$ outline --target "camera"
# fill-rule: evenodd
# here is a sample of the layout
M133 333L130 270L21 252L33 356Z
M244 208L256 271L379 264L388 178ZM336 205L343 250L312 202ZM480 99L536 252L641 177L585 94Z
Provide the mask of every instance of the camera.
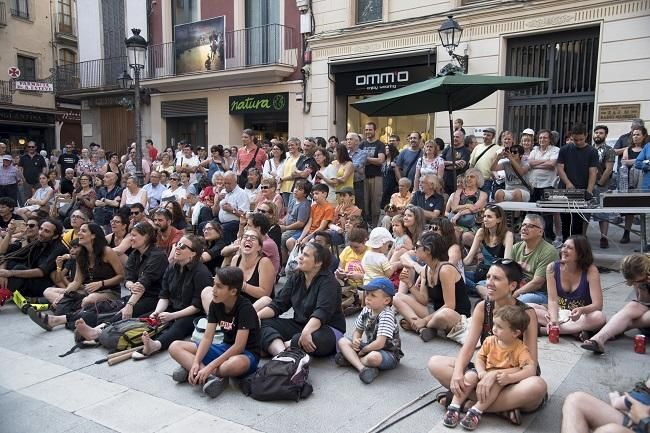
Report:
M306 76L310 76L311 74L311 66L307 64L308 65L304 65L300 70L302 74Z

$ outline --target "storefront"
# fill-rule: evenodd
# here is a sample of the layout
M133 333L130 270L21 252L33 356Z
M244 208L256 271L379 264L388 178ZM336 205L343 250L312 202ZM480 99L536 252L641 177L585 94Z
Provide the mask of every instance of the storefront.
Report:
M53 149L55 142L55 110L37 109L29 106L29 109L20 109L16 108L8 109L0 109L0 140L8 143L8 151L15 152L23 151L28 141L32 140L36 142L40 149L44 149L49 152Z
M343 114L338 112L333 115L337 120L337 134L342 138L347 130L362 133L366 123L371 121L377 124L377 134L382 141L388 142L388 138L392 133L400 136L402 143L406 143L406 136L412 131L425 132L425 138L429 138L427 134L433 130L433 117L426 114L413 116L394 117L369 117L353 108L350 104L364 99L372 95L383 93L428 79L435 75L435 54L424 53L405 57L397 57L363 59L330 60L330 72L335 78L335 92L336 100L335 107L345 107ZM345 128L339 127L344 119Z
M253 95L238 95L229 97L229 114L232 116L241 116L240 120L242 121L245 128L252 128L259 140L267 139L280 138L286 141L288 137L288 124L289 120L288 107L288 101L289 95L286 91L282 93L276 93Z
M57 102L56 105L59 112L56 116L59 148L63 148L65 144L74 142L78 146L82 144L81 115L80 106L76 104Z
M208 98L198 98L196 99L169 101L163 101L161 107L161 114L166 122L166 133L169 140L168 142L170 146L175 147L175 144L182 140L195 146L199 146L206 147L208 142L207 132L208 112Z

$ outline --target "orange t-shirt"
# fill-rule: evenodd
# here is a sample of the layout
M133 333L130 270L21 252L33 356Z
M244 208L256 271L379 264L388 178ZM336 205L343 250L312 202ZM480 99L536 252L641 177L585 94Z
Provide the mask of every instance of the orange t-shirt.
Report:
M329 202L325 202L322 206L317 203L312 204L311 211L311 217L312 221L311 225L309 229L309 234L315 232L320 226L323 220L326 220L330 222L334 221L334 208Z
M523 342L519 338L511 347L504 348L499 345L495 336L489 336L482 344L477 356L484 362L486 371L513 368L521 368L534 363L529 351Z

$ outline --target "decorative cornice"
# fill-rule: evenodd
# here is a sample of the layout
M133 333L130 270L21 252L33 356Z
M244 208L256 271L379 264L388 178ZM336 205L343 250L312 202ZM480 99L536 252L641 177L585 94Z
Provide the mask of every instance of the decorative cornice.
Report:
M528 28L533 28L552 27L566 24L575 22L576 19L575 14L564 14L538 18L524 21L524 26Z

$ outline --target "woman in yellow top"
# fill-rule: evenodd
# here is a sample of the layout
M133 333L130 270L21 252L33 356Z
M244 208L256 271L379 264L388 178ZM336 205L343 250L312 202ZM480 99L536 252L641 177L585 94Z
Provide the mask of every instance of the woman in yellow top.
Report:
M281 182L280 187L280 192L284 201L285 208L288 207L290 194L291 194L294 181L294 173L296 170L296 165L300 155L300 142L298 139L290 138L287 143L289 154L285 160L280 179Z
M336 169L336 177L331 179L331 183L335 185L335 190L338 194L343 188L353 188L354 175L353 177L354 168L346 146L344 144L338 143L335 148L334 159L332 164Z

